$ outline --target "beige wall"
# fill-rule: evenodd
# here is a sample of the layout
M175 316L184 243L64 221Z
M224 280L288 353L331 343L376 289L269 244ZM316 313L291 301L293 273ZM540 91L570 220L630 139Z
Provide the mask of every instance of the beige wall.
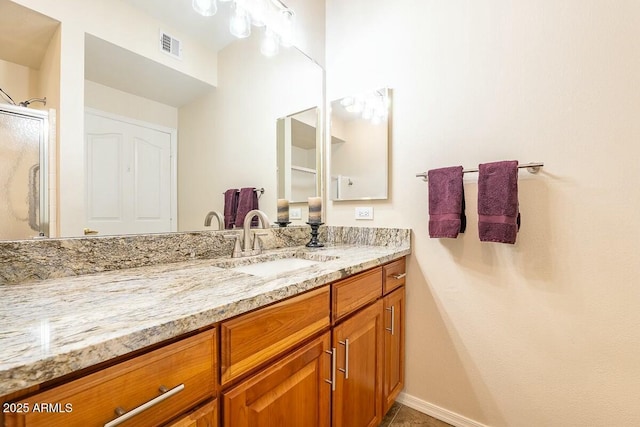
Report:
M38 78L39 74L37 70L34 70L28 67L0 59L0 88L10 96L16 104L32 97L36 96ZM9 103L4 94L0 94L0 103Z
M640 210L640 120L640 1L553 0L491 1L403 0L388 2L327 0L327 75L329 96L387 85L395 90L391 166L391 198L376 204L374 225L412 227L414 246L409 259L406 398L415 406L455 416L461 426L465 418L491 426L640 426L640 364L640 309L639 223L635 218ZM466 167L500 159L546 162L540 175L520 173L519 196L523 224L515 246L479 242L477 235L477 174L464 177L469 224L467 232L456 240L428 239L426 184L413 176L428 169L459 164ZM333 204L328 207L329 224L353 224L353 204Z
M91 81L85 80L84 85L85 95L85 105L87 107L145 122L156 124L164 127L178 129L178 109L174 107L147 99L100 84Z
M337 175L350 178L351 185L347 185L344 179L340 190L340 199L382 198L388 191L385 169L388 163L388 136L387 127L383 125L374 125L370 121L363 119L341 121L337 117L333 117L331 123L332 128L336 125L341 130L337 133L332 132L332 136L340 138L344 142L332 143L330 157L332 184L329 190L331 197L336 196L337 184Z
M295 45L303 52L324 67L325 63L325 0L287 0L285 3L295 11L296 25L298 29L296 33L296 41Z
M322 104L322 70L297 51L283 48L276 57L268 58L260 53L259 45L261 38L257 32L249 38L236 41L218 54L218 88L186 106L179 109L180 139L178 158L178 230L196 230L204 228L203 221L208 211L215 210L222 213L224 209L223 191L230 188L262 187L266 190L258 205L274 222L276 217L277 184L276 175L276 122L278 118Z

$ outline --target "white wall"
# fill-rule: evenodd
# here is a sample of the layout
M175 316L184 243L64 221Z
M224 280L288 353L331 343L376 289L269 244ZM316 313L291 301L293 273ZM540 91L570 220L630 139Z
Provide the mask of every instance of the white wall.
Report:
M428 408L438 407L490 426L640 426L640 364L640 320L639 212L640 104L640 1L554 0L491 1L447 0L349 1L327 0L327 98L385 85L394 89L390 200L375 203L375 226L412 227L414 247L408 262L406 393ZM428 239L427 185L413 175L428 169L452 165L475 167L478 163L504 159L546 162L540 175L520 174L519 197L523 223L515 246L479 242L477 234L477 174L464 177L469 225L466 233L455 240ZM329 224L353 224L353 203L328 205Z

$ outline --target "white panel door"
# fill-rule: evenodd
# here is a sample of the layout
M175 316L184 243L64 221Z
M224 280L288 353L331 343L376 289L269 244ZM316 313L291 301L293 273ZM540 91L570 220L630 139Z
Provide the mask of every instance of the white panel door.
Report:
M86 227L98 231L100 235L167 232L172 230L171 206L172 198L171 148L172 138L171 133L149 127L136 123L131 123L87 112L85 116L85 135L87 159L86 183L87 219Z

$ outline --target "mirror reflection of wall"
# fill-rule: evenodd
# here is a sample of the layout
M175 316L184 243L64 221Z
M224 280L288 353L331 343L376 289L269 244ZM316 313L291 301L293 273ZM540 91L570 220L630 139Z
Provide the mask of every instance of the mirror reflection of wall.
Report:
M329 192L332 200L386 199L388 195L388 160L390 101L389 90L384 88L358 95L345 97L331 103L331 182Z
M260 51L264 28L255 28L250 37L240 40L230 37L231 44L207 37L198 38L200 32L217 26L214 21L222 19L223 34L229 34L229 5L222 5L216 17L202 17L192 10L191 3L171 0L114 0L110 1L58 0L54 3L35 0L0 0L0 21L13 24L0 26L0 79L18 87L18 99L47 95L47 107L59 108L56 133L59 137L57 169L58 179L52 181L52 222L57 217L59 230L52 228L52 236L68 237L82 235L91 213L87 163L90 155L82 125L86 112L90 110L175 132L177 154L169 156L173 177L170 185L171 225L163 231L205 230L204 219L210 210L223 211L223 193L227 188L264 187L266 192L260 200L260 208L275 219L277 197L275 129L277 118L313 105L323 105L323 68L295 47L281 48L277 55L267 58ZM321 50L317 41L323 40L324 22L317 19L324 7L322 3L292 0L289 5L294 8L300 23L301 45L318 55ZM17 44L41 34L44 27L50 28L39 62L24 68L16 59L3 56L13 38ZM182 58L177 59L161 51L158 41L160 32L166 32L182 43ZM151 207L157 200L148 197L146 206ZM25 10L37 15L20 18ZM133 228L122 233L150 231ZM98 230L100 235L122 232ZM15 29L25 26L25 37ZM115 203L107 202L104 207L111 209ZM66 30L62 38L60 29L63 25ZM65 102L60 104L60 94L64 95Z
M319 195L319 153L320 143L319 114L319 108L312 108L279 119L277 124L278 156L278 198L286 199L293 203L307 203L307 198Z

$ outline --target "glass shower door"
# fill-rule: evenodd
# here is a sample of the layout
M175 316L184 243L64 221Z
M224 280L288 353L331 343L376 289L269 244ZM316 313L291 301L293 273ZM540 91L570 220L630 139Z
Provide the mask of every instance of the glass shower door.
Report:
M46 113L26 108L0 105L0 240L8 240L25 239L48 235L47 171L46 167L47 151L46 141L48 121Z

